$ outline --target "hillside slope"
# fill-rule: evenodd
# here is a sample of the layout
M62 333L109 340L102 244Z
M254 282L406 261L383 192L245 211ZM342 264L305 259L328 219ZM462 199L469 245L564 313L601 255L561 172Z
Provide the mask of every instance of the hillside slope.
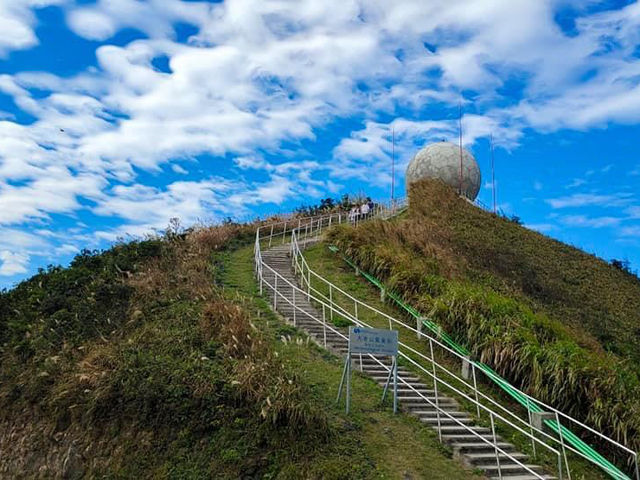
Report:
M379 388L369 379L354 377L354 414L347 418L333 402L341 371L341 362L308 342L306 337L279 320L257 294L251 266L251 243L256 226L227 225L180 234L170 231L161 239L119 245L106 252L82 252L68 268L49 268L0 296L0 478L418 478L463 479L471 476L439 444L431 431L405 415L394 416L379 405Z
M639 336L640 282L636 277L613 267L593 256L484 211L460 199L453 190L438 182L424 181L411 186L409 213L390 222L372 222L355 227L334 228L330 240L364 269L377 276L409 302L436 321L477 356L521 388L638 449L640 445L640 391L638 377L640 354Z

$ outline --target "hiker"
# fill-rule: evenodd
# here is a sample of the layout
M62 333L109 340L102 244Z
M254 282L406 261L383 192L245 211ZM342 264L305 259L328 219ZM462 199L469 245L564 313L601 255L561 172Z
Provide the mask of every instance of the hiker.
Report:
M348 214L348 218L350 222L351 223L355 223L356 219L357 221L358 210L356 206L353 206L349 212Z
M370 207L368 203L364 202L360 207L361 220L362 219L366 219L369 215L370 211Z
M367 196L367 205L368 203L370 213L373 214L374 207L374 203L369 196L368 198Z

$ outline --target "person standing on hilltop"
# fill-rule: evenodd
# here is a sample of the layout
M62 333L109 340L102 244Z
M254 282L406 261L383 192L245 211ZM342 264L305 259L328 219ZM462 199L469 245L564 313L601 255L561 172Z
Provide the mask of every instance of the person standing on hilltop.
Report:
M369 215L370 211L370 207L368 203L366 202L360 206L360 216L362 220L366 219Z
M353 205L348 214L348 218L351 224L355 223L357 215L357 207Z

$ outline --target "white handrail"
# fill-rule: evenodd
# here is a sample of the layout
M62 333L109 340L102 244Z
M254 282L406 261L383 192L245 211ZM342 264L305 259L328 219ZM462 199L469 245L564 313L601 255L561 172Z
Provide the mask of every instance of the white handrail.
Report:
M468 359L435 338L396 319L385 313L378 310L354 297L322 277L310 269L300 249L296 250L303 264L303 268L306 267L309 273L327 285L331 284L331 288L338 291L351 300L363 307L368 309L392 322L396 323L420 336L433 341L437 343L440 347L463 361L467 361ZM629 454L633 457L633 463L637 465L637 453L613 439L612 439L557 409L521 391L515 387L510 386L516 391L528 399L534 404L544 408L581 427L620 448ZM478 391L478 393L496 405L500 405L489 397ZM567 447L590 461L588 457L571 447ZM541 433L554 439L558 443L562 443L557 439L539 430L537 430ZM640 475L636 474L636 478L640 479ZM479 370L484 374L486 375L485 371ZM489 376L489 380L493 381Z
M341 315L346 319L358 325L357 305L370 310L388 320L390 324L394 323L415 333L419 336L437 344L440 348L466 362L470 360L436 339L394 318L357 299L311 270L303 255L298 243L303 236L307 242L309 238L318 238L325 226L348 221L348 215L344 211L328 215L298 219L289 219L269 225L270 233L261 238L261 232L266 226L258 228L256 234L255 259L257 276L262 279L263 265L268 267L262 260L260 242L268 238L270 243L273 237L282 236L282 243L285 243L286 234L291 233L291 250L294 269L302 273L302 286L308 291L300 290L307 296L321 303L325 308L328 304L331 312ZM412 348L402 344L407 349L422 358L432 362L445 372L470 389L476 395L475 399L460 391L435 375L425 369L412 359L406 358L434 379L434 384L441 383L473 403L478 408L489 413L529 437L533 443L539 443L559 455L558 451L530 433L513 424L478 401L478 395L525 425L531 430L553 442L561 444L563 453L568 450L588 460L594 461L579 451L532 425L530 417L525 421L467 382L446 368ZM636 477L640 479L637 469L638 462L637 453L603 434L550 406L518 390L513 388L533 403L554 413L617 446L631 455L636 467ZM330 291L335 290L354 302L355 316L311 285L312 274L314 279L326 284ZM392 215L404 207L401 201L399 204L387 206L378 204L369 218L388 216ZM282 225L282 231L273 233L274 226ZM476 366L472 363L475 384ZM608 471L613 475L619 477L618 472ZM317 294L324 300L318 300ZM609 469L598 464L600 468ZM315 295L310 296L312 290Z
M274 293L274 297L278 295L290 305L293 305L294 309L299 310L307 315L313 320L321 324L344 339L349 340L346 336L326 323L326 319L323 323L309 313L294 304L283 294L277 288L277 279L279 279L282 287L283 283L295 291L298 291L310 300L313 300L326 307L332 308L332 305L328 305L321 299L314 296L293 284L268 265L262 261L260 254L258 257L261 263L260 272L265 267L274 275L274 283L273 285L261 275L260 281L267 285ZM496 442L492 442L452 415L446 410L441 408L400 376L399 380L408 387L431 406L435 408L442 414L463 428L483 442L493 447L497 453L497 458L499 462L499 454L503 455L532 475L541 480L545 478L498 446ZM375 360L386 368L389 368L377 359ZM362 322L357 322L362 326L367 326ZM411 359L400 353L403 358ZM376 358L372 355L367 355L371 358ZM559 455L559 452L552 450Z

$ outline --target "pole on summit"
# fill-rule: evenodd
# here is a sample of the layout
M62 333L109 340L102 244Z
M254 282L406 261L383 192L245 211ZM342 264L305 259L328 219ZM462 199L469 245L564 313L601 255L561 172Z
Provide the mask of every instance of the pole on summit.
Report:
M493 137L491 132L490 138L491 160L492 172L493 206L493 211L495 215L497 212L496 189L495 176L495 165L494 152Z
M392 128L392 159L391 192L391 207L393 210L394 202L394 198L395 176L395 131L393 126Z
M460 164L459 187L459 194L462 195L463 193L463 162L462 139L462 106L460 100L459 105L459 142Z

